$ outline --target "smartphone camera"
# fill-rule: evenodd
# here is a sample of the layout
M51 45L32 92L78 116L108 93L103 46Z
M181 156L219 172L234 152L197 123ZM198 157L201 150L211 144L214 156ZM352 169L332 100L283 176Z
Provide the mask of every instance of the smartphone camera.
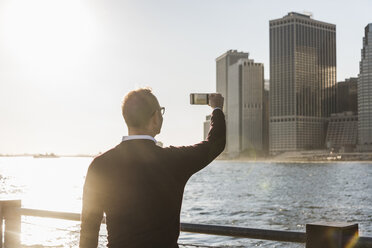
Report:
M191 93L190 96L190 104L193 105L208 105L209 103L209 94L207 93Z

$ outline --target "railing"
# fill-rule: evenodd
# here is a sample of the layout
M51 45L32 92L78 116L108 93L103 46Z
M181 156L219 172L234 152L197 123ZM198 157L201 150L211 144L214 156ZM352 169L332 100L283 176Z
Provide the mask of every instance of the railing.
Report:
M218 235L243 238L301 243L305 243L307 248L357 248L372 247L372 237L359 237L358 232L358 224L342 223L315 223L306 225L306 232L284 231L249 228L226 226L209 225L181 223L181 231L186 232L214 235ZM21 247L20 241L21 225L21 216L28 216L59 219L75 221L80 221L80 213L59 212L33 209L21 208L21 200L11 200L9 201L0 201L0 248L17 248ZM101 222L105 224L105 217ZM4 230L1 229L4 225Z

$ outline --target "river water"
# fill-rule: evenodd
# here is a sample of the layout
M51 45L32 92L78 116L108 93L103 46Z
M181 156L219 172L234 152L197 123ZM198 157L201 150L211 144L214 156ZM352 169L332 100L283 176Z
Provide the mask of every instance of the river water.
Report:
M194 175L186 186L181 216L181 222L224 225L246 227L283 230L304 231L306 223L322 221L358 222L361 236L372 236L372 163L345 162L341 163L279 163L216 161L203 170ZM80 212L82 189L87 168L92 160L91 158L62 158L0 157L0 198L5 199L22 199L22 207L71 212ZM79 222L29 217L22 217L22 244L28 247L76 247L78 242ZM195 244L216 247L304 247L304 245L266 241L231 238L215 236L181 233L179 244ZM101 226L100 247L105 247L105 225Z

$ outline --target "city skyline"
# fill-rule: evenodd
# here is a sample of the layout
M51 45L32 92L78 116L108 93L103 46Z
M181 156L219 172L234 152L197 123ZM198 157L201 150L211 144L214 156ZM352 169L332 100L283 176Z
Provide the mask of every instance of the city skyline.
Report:
M372 3L365 1L354 3L339 1L337 11L329 12L333 4L317 1L300 3L292 1L256 3L251 1L210 1L202 2L194 1L182 2L162 1L155 3L148 1L119 1L91 3L87 1L54 1L38 0L31 3L26 1L8 1L0 3L0 99L0 153L95 153L102 152L119 143L122 135L126 135L126 129L120 113L120 101L129 90L142 86L152 86L161 104L167 108L162 134L157 139L168 145L191 144L202 140L203 132L200 124L211 111L206 107L197 107L188 105L188 94L194 92L215 92L215 57L230 49L249 52L253 59L265 65L265 78L269 80L269 42L268 35L269 20L279 18L291 11L301 12L305 10L313 12L314 18L337 25L337 81L357 76L359 72L360 51L365 27L371 20L368 10L372 8ZM351 20L345 18L351 11L359 14ZM231 9L226 18L226 9ZM185 130L181 135L179 129Z

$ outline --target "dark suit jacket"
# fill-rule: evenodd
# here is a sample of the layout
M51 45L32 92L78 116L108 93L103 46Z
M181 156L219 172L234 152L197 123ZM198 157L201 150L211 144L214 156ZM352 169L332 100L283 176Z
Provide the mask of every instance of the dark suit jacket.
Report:
M192 146L160 148L152 140L132 140L124 141L114 148L94 159L88 170L84 187L80 239L80 248L86 248L97 247L100 225L104 212L106 217L108 236L108 248L144 248L148 247L161 248L173 248L178 247L177 242L179 234L181 205L185 184L192 175L203 168L216 158L224 150L226 138L225 118L221 110L217 109L212 112L210 129L207 140Z

